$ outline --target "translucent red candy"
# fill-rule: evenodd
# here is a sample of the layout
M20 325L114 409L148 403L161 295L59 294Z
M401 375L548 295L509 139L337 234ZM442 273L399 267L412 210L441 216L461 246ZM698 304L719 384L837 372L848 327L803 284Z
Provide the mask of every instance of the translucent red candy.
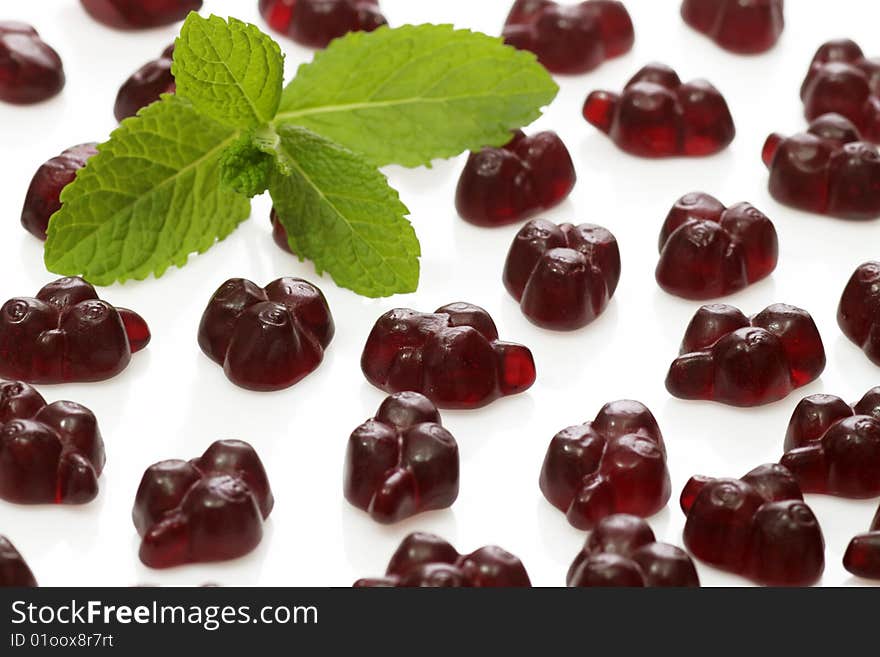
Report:
M149 330L144 320L133 311L117 308L99 299L94 287L79 277L59 279L43 287L35 297L17 297L6 302L0 310L0 377L37 383L83 382L104 380L119 374L128 364L132 354L149 343Z
M361 579L353 583L355 587L531 587L529 577L521 561L515 556L496 546L487 546L465 555L459 554L453 546L438 536L426 533L412 533L403 540L391 559L384 577Z
M568 150L556 133L547 131L528 136L517 130L512 140L502 148L487 148L471 153L459 179L456 192L456 208L461 217L474 224L482 226L498 226L516 222L559 204L569 195L576 181L576 174Z
M639 517L625 514L615 514L602 519L588 537L583 548L575 558L568 571L566 582L569 587L696 587L700 585L696 569L689 555L678 547L657 541L648 523Z
M740 479L691 478L682 492L681 507L687 516L684 532L685 546L698 558L718 568L736 573L762 584L774 586L805 586L817 582L824 569L824 539L818 523L812 511L803 501L801 492L792 474L779 464L767 464L753 470Z
M773 47L784 29L783 0L684 0L681 7L681 14L686 23L696 30L705 34L724 49L741 54L752 54L764 52Z
M838 324L846 337L859 346L873 363L880 365L880 262L866 262L857 268L846 285L839 304L837 316Z
M324 295L317 287L304 280L296 278L279 278L262 289L249 280L237 278L226 281L213 295L202 317L198 334L199 345L205 354L222 366L229 380L242 387L259 391L279 390L293 385L317 368L335 332L334 322Z
M844 555L843 564L848 571L857 576L870 579L880 579L880 508L878 508L868 532L857 535L850 542Z
M80 0L86 11L96 20L108 26L123 30L139 30L167 25L184 20L190 11L198 11L202 5L202 0Z
M502 35L506 43L520 49L532 51L549 71L556 73L571 74L583 73L596 68L605 60L622 55L631 49L634 41L634 31L630 17L624 5L620 2L609 0L589 0L571 5L564 5L548 0L516 0L506 20Z
M826 114L815 119L805 133L799 133L787 138L777 133L769 135L763 147L762 158L769 171L769 191L777 201L806 211L850 219L872 219L880 216L880 153L875 145L862 140L859 133L851 122L837 114Z
M161 94L176 92L176 84L171 71L174 45L166 47L158 59L148 62L129 77L120 88L115 101L114 110L115 118L119 121L137 114L140 109L160 99Z
M453 303L437 309L433 314L400 308L391 310L378 319L367 340L361 359L361 369L370 383L388 392L416 391L425 395L441 408L469 409L484 406L502 396L523 392L535 382L536 372L530 349L518 344L500 341L494 322L484 309L467 303Z
M674 396L685 399L709 400L737 406L754 406L769 403L783 398L793 390L815 380L824 369L826 360L822 341L812 317L802 309L784 304L774 304L749 319L737 307L721 304L703 305L693 317L686 331L678 358L671 364L666 380L667 390Z
M287 232L283 224L279 221L277 213L273 207L270 213L270 220L272 227L272 236L277 246L288 253L293 253L289 245L288 236Z
M523 313L536 325L555 330L574 330L591 322L603 312L616 289L621 269L619 250L615 237L605 228L591 224L574 225L567 223L558 225L542 219L536 219L527 223L516 235L508 253L503 275L504 286L520 304Z
M344 495L351 504L368 512L373 519L383 523L392 523L424 511L447 508L457 499L459 488L459 451L455 439L441 424L440 416L434 404L423 395L413 392L400 392L392 395L383 402L375 417L358 426L349 438L344 469Z
M26 24L13 21L0 21L0 100L16 104L30 104L47 100L60 92L66 83L62 62L57 52L42 40L34 28Z
M97 153L96 143L85 143L68 148L59 155L48 160L38 168L31 181L25 199L21 216L21 223L25 229L39 239L45 240L50 217L61 208L60 194L64 187L73 181L78 171L85 166L89 158Z
M168 460L155 463L145 471L137 492L132 514L134 524L142 540L138 556L145 565L155 568L165 568L188 563L221 561L240 557L255 549L261 541L264 521L272 511L274 500L263 465L254 449L246 442L235 440L223 440L212 443L201 457L190 461Z
M4 536L0 534L0 587L36 587L37 583L30 569L14 545Z
M827 113L837 113L849 119L866 139L873 142L880 142L880 58L866 58L858 45L848 38L826 42L817 50L801 88L800 95L803 102L806 117L811 120Z
M583 115L588 122L609 136L619 148L634 155L651 158L675 156L705 156L718 152L730 144L735 137L735 128L726 102L718 90L705 80L700 79L682 83L675 71L662 64L654 63L645 66L628 81L621 94L607 91L592 91L584 103Z
M578 529L590 529L607 516L617 513L651 516L665 506L672 492L663 438L656 420L648 408L636 401L620 400L604 405L593 421L569 427L556 434L549 445L540 474L540 488L548 501L566 514L568 521Z
M22 504L81 504L93 500L98 492L98 480L105 462L104 444L94 414L87 408L69 401L59 401L48 405L39 393L29 385L19 382L1 382L0 387L0 499Z
M742 202L726 208L716 198L701 192L694 192L681 197L670 210L660 233L660 258L655 274L657 282L665 291L685 298L701 300L726 296L766 277L775 269L778 257L778 239L774 225L764 214L748 203Z
M378 0L259 0L259 12L273 30L286 35L302 45L317 48L324 48L334 39L353 31L372 31L387 23L379 8Z
M803 399L794 410L785 438L785 453L780 462L797 478L802 490L808 493L823 493L853 498L866 498L880 495L880 386L867 392L860 401L851 406L838 397L825 394L812 395Z

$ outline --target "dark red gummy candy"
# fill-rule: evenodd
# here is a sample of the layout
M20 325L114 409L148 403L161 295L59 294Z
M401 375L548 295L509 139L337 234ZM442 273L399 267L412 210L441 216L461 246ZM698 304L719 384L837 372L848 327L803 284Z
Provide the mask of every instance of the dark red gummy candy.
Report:
M566 582L569 587L699 587L699 580L696 569L689 555L678 547L656 541L654 534L647 522L640 517L626 514L615 514L602 519L588 537L583 548L575 558L568 571Z
M467 303L453 303L437 309L434 313L423 313L403 308L393 309L379 318L370 333L361 358L361 368L367 379L375 386L389 392L416 391L425 395L441 408L469 409L484 406L502 396L520 393L531 387L537 377L531 351L523 345L500 341L494 322L484 309Z
M851 574L870 579L880 579L880 508L878 508L868 532L855 536L849 544L843 558L843 565Z
M149 343L149 330L144 320L132 311L115 307L99 298L93 286L77 277L59 279L43 287L35 297L17 297L6 302L0 310L0 377L37 383L83 382L104 380L119 374L128 364L132 354Z
M866 139L873 142L880 142L880 58L866 58L858 45L848 38L826 42L817 50L801 88L800 95L803 102L806 117L811 120L827 113L837 113L849 119Z
M741 202L727 208L712 196L701 192L694 192L681 197L670 210L660 234L660 259L655 272L657 282L666 292L690 299L703 300L729 295L768 276L776 267L778 256L778 239L774 225L765 215L749 203Z
M27 192L22 211L21 222L25 229L39 239L45 240L50 217L61 208L60 195L64 187L73 181L79 170L85 166L89 158L97 153L96 143L85 143L68 148L59 155L50 159L40 166L33 177Z
M591 529L602 519L617 512L649 517L665 506L672 492L663 438L656 420L648 408L636 401L621 400L605 404L592 422L567 427L554 436L547 450L540 476L540 488L548 501L566 514L569 522L578 529Z
M724 49L740 54L754 54L764 52L773 47L784 29L783 0L684 0L681 7L681 14L686 23L699 32L704 33Z
M29 25L13 21L0 21L0 100L16 104L30 104L44 101L58 94L65 85L65 77L62 62L57 52L42 40L34 28Z
M115 118L119 121L137 114L140 109L160 99L161 94L176 92L175 80L171 72L174 44L166 48L158 59L148 62L129 77L120 88L115 101L114 110Z
M803 399L794 410L785 438L785 453L780 462L798 479L801 489L808 493L823 493L853 498L866 498L880 495L880 386L867 392L860 401L851 406L838 397L825 394L812 395Z
M302 279L285 277L276 280L262 288L248 280L237 278L226 281L213 295L202 317L198 335L199 345L204 353L223 367L228 378L235 384L252 390L263 391L279 390L291 386L316 369L323 359L324 351L332 339L335 329L329 307L323 294L317 287Z
M851 122L837 114L825 114L814 120L806 132L787 137L774 133L768 136L762 151L762 158L769 171L769 191L777 201L806 211L850 219L872 219L880 216L880 153L875 145L861 140L859 132Z
M505 147L484 149L471 153L459 179L456 192L456 209L461 217L474 224L482 226L498 226L516 222L559 204L569 195L576 181L576 174L568 150L556 133L547 131L527 137L520 131L516 131L512 140Z
M283 224L279 221L277 213L273 207L270 213L270 220L272 227L272 236L277 246L288 253L293 253L293 252L289 245L288 236L287 232Z
M96 20L106 25L117 29L128 30L136 30L145 29L167 25L184 20L190 11L198 11L202 5L202 0L80 0L86 11Z
M634 155L652 158L674 156L704 156L718 152L730 144L735 137L735 128L727 104L720 92L707 81L702 79L682 83L675 71L662 64L654 63L645 66L628 81L621 94L607 91L592 91L583 106L583 115L588 122L609 136L619 148Z
M274 500L263 465L253 447L246 442L235 440L219 440L210 445L202 456L191 461L169 460L158 462L145 471L138 489L132 513L133 522L142 539L139 555L143 563L154 568L165 568L187 563L220 561L240 557L255 549L261 541L264 521L272 511Z
M873 363L880 365L880 262L865 262L857 268L846 285L838 307L837 320L842 332L853 342L860 347Z
M802 309L784 304L773 304L750 319L734 306L720 304L703 305L693 317L686 331L680 350L680 356L671 364L666 380L667 390L674 396L685 399L709 400L737 406L754 406L769 403L783 398L793 390L816 379L824 369L826 360L822 341L812 317Z
M621 269L619 250L615 237L605 228L591 224L574 225L567 223L558 225L542 219L536 219L527 223L516 235L508 253L503 276L505 287L520 304L523 313L536 325L555 330L574 330L591 322L603 312L616 289Z
M433 402L418 392L400 392L392 395L383 402L375 417L358 426L350 436L345 460L343 485L345 497L351 504L368 512L374 520L384 523L392 523L424 511L447 508L456 500L459 490L459 451L455 439L441 424L440 416Z
M575 4L561 5L550 0L516 0L506 20L502 35L506 43L517 48L533 52L548 70L555 73L574 74L586 72L596 68L605 60L622 55L631 49L634 41L633 25L626 9L621 2L610 0L588 0Z
M517 557L496 546L486 546L466 555L459 554L453 546L438 536L426 533L414 533L405 537L390 561L384 577L361 579L354 583L354 587L528 587L532 584L523 565Z
M824 539L818 523L812 511L803 501L801 492L793 475L779 464L766 464L753 470L740 479L691 478L682 492L681 507L687 516L684 532L684 544L698 558L716 567L742 575L762 584L774 586L804 586L816 583L824 569Z
M94 414L87 408L69 401L59 401L48 405L39 393L25 382L1 382L0 387L0 499L22 504L81 504L93 500L98 492L98 480L105 462L104 444Z
M326 47L332 40L353 31L363 31L370 32L388 23L380 11L378 0L259 0L259 12L272 29L289 37L303 45L316 48Z
M6 536L0 535L0 587L36 587L37 583L30 569L20 554Z

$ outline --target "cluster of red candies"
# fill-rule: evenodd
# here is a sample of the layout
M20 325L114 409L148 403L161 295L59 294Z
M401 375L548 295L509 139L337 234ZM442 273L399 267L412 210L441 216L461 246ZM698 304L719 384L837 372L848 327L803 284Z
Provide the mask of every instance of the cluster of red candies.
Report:
M459 494L459 448L437 409L474 409L528 389L537 377L532 352L521 344L501 340L493 319L479 306L458 301L428 313L400 307L381 315L367 339L360 364L367 381L390 394L373 417L355 429L348 440L343 479L344 498L383 524L453 505ZM0 499L19 504L82 504L94 500L105 461L103 439L92 411L71 401L48 404L30 384L104 380L120 373L151 338L146 322L135 312L106 303L83 279L67 278L48 284L34 296L9 299L0 310L0 377L11 380L0 385ZM803 492L858 498L880 497L880 388L873 388L855 405L830 395L812 395L801 400L791 417L780 462L759 466L739 479L693 476L681 492L685 547L710 565L771 585L815 584L824 570L824 537ZM665 507L672 493L663 435L651 410L635 400L618 400L604 405L593 420L562 429L549 443L538 484L546 499L589 537L567 573L568 586L700 586L691 556L678 547L659 542L644 519ZM515 132L508 144L471 153L459 180L454 204L463 219L486 228L529 220L516 234L503 267L502 282L530 322L559 332L580 329L599 317L611 300L621 275L620 251L613 233L595 224L552 223L534 216L561 203L576 185L575 165L558 134ZM761 153L774 199L802 210L851 219L880 218L880 60L869 59L852 40L826 42L816 53L800 91L810 127L792 137L770 134ZM145 471L132 510L143 563L154 568L238 558L257 547L274 502L266 470L251 444L223 439L195 459L159 461ZM714 303L697 309L667 376L666 387L673 396L749 407L776 401L819 377L827 363L822 339L808 311L778 303L750 316L730 305ZM198 344L235 385L262 392L292 386L317 368L336 331L328 303L319 288L302 279L280 278L264 286L239 278L226 281L210 299L198 330ZM692 191L676 201L661 226L656 281L665 292L704 302L729 295L772 274L778 261L778 236L771 219L746 201L727 206L708 194ZM736 136L733 120L722 93L703 78L686 82L662 63L644 65L618 92L595 90L586 97L582 116L624 151L639 157L705 156L722 151ZM634 42L633 22L621 1L593 0L563 5L549 0L515 0L502 31L507 44L530 51L554 74L581 74L629 51ZM437 535L414 533L403 540L383 577L359 580L355 586L530 586L529 576L519 558L493 545L463 555ZM372 31L386 24L377 0L259 0L259 11L272 29L306 46L320 48L352 30ZM735 54L761 53L773 47L783 30L783 1L684 0L680 13L687 24ZM3 21L0 25L0 100L17 104L42 101L60 92L65 80L60 57L30 26ZM854 271L837 310L840 329L875 363L880 365L880 263L868 262ZM27 193L21 222L42 240L62 190L97 151L94 143L71 147L39 167ZM202 6L201 0L80 0L87 13L112 28L134 30L175 23ZM132 75L119 90L114 113L120 122L175 88L171 46ZM844 567L858 576L880 579L880 508L868 531L853 538L844 556ZM14 546L0 535L0 585L35 586L35 578ZM273 212L274 235L280 246L289 247L283 228Z

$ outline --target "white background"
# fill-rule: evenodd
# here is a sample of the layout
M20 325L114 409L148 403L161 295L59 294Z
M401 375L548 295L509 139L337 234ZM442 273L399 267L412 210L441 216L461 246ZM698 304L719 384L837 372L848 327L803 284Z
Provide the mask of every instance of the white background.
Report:
M349 585L357 576L380 575L401 538L415 529L439 533L465 552L494 542L521 557L536 585L559 586L585 536L544 500L536 484L547 442L561 427L591 419L605 401L630 397L646 403L657 416L668 446L673 495L668 507L649 520L659 539L681 544L683 518L676 499L691 474L739 476L758 464L779 459L790 413L802 395L825 391L853 401L880 381L880 372L838 329L834 315L841 290L857 264L880 255L878 223L854 223L802 213L777 204L768 196L760 149L769 131L796 132L805 127L798 89L813 52L825 39L849 36L871 54L879 54L880 5L867 1L787 2L785 33L773 51L753 58L728 54L681 22L678 0L629 0L637 39L633 51L587 75L559 78L562 92L534 128L557 130L570 150L580 178L569 200L545 216L555 221L592 222L607 226L620 241L624 269L618 291L602 318L575 333L549 333L530 324L500 284L501 270L509 243L519 226L480 230L457 217L452 200L464 156L422 170L386 169L409 209L424 251L418 294L371 301L339 288L275 246L270 237L268 196L253 202L253 218L211 251L159 279L114 286L100 293L111 302L133 308L148 318L154 339L122 375L103 383L41 387L48 400L72 399L96 412L106 441L107 465L97 500L82 507L0 505L0 530L18 546L42 585L222 584L227 585ZM376 317L395 305L427 311L459 299L482 305L494 316L503 339L521 342L533 349L539 376L532 390L472 412L443 412L444 423L458 440L462 457L461 496L451 509L424 514L388 528L345 503L341 490L342 461L349 432L375 411L385 394L367 384L359 369L360 351ZM825 341L829 363L821 379L770 406L747 409L670 398L662 381L696 305L661 292L654 279L657 233L674 199L694 189L712 193L726 204L749 200L774 220L782 242L779 267L770 278L726 300L751 314L776 301L798 305L812 312ZM21 108L0 104L0 268L0 299L32 294L54 277L43 268L41 244L19 226L20 207L33 172L44 161L74 143L104 140L115 125L112 110L118 86L140 65L156 57L175 35L176 26L139 33L116 32L90 19L75 0L4 2L2 18L30 21L63 57L69 82L61 95L44 104ZM262 543L254 553L233 562L153 571L140 564L130 510L143 469L159 459L195 457L219 437L251 441L265 462L277 502ZM262 285L284 274L316 281L329 299L338 330L321 367L295 387L269 395L235 388L195 344L199 318L211 294L227 277L244 276ZM730 149L708 159L648 161L622 153L580 117L582 100L594 88L618 90L637 69L652 59L668 63L685 79L705 76L726 95L739 132ZM498 35L510 4L508 0L381 1L390 24L446 21ZM841 557L851 536L867 529L878 502L808 496L825 532L827 565L823 585L861 584L841 567ZM257 13L257 0L206 0L203 12L235 16L268 29ZM741 585L746 580L697 564L704 585ZM287 55L287 78L311 52L276 34Z

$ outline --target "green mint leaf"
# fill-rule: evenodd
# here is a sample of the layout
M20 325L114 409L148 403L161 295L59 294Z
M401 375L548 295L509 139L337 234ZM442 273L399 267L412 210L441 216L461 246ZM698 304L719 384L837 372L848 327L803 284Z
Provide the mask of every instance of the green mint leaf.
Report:
M540 116L540 108L550 103L559 89L533 54L503 45L500 39L446 25L411 25L393 29L382 28L370 33L355 32L331 43L327 49L316 54L312 63L302 65L293 81L285 88L275 123L298 124L356 151L378 165L394 163L409 166L428 165L433 158L444 158L487 145L501 145L510 140L510 131L530 123Z
M337 284L369 297L378 297L414 291L418 285L420 248L413 229L405 217L408 211L382 173L359 155L312 132L296 126L281 126L279 132L278 156L287 163L287 172L276 170L270 182L270 191L276 211L288 233L290 246L299 257L313 260L318 273L327 270Z
M240 128L253 128L268 124L274 117L278 107L283 83L283 56L277 43L255 26L230 18L228 22L216 16L206 18L192 12L185 21L175 45L172 69L175 78L177 95L188 99L198 111L220 122Z
M220 155L239 138L237 132L199 114L190 103L176 96L168 95L143 110L136 117L125 120L61 194L62 208L51 218L44 255L47 269L65 275L82 275L93 283L101 285L133 278L142 279L152 273L160 277L170 265L183 266L192 252L204 252L218 240L227 237L251 212L247 198L219 186Z
M268 190L269 178L274 164L273 155L257 145L251 137L245 136L221 154L220 167L221 183L234 191L252 198Z

